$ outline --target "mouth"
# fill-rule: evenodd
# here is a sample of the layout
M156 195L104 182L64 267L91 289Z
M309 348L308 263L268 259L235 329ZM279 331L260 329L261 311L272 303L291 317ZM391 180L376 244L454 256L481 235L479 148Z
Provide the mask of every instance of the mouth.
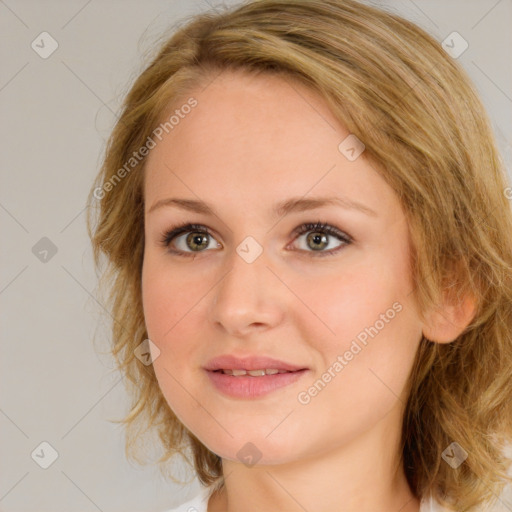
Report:
M211 360L204 368L213 387L223 395L230 397L244 400L261 398L278 390L292 385L309 372L309 368L296 365L268 357L256 356L239 358L229 355L224 355Z
M290 363L269 357L257 355L258 356L247 355L240 357L228 354L216 357L208 362L203 368L208 371L223 372L230 375L241 376L248 374L256 377L266 375L272 375L280 373L297 371L307 369L306 367Z
M220 369L213 371L222 373L226 375L231 375L237 377L242 376L261 377L267 375L271 375L287 373L294 373L288 370L270 369L258 369L254 370L234 369Z

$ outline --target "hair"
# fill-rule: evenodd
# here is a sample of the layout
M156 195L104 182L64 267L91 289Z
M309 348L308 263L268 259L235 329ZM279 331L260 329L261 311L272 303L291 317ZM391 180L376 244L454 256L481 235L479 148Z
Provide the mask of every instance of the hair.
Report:
M364 156L394 190L405 213L413 244L411 267L415 286L413 291L421 316L448 294L456 302L470 295L475 298L476 312L469 326L452 343L438 343L422 337L407 385L408 397L403 418L401 455L407 480L414 494L420 499L429 495L441 505L468 512L494 500L510 478L507 474L510 462L503 450L512 437L512 214L507 195L507 177L504 163L498 152L488 116L468 76L434 38L414 24L394 14L353 0L259 0L194 16L159 43L151 62L137 77L124 100L119 117L106 146L103 163L89 194L88 227L97 268L102 267L101 283L109 290L108 300L113 318L111 351L130 388L131 410L121 422L126 425L126 455L140 464L139 437L149 431L158 433L164 454L158 461L162 465L178 454L187 460L203 485L223 486L222 460L203 445L176 417L160 391L152 365L144 366L133 351L148 338L142 307L141 283L144 243L144 158L131 159L148 141L165 112L224 71L272 74L299 81L323 97L338 120L365 144ZM455 441L469 455L456 469L442 460L442 454Z

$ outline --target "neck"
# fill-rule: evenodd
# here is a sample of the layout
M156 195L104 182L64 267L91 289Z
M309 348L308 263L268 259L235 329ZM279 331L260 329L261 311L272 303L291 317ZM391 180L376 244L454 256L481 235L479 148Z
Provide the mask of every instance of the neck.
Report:
M411 491L404 473L401 456L391 456L399 451L398 437L389 436L390 432L385 429L377 436L373 430L363 433L351 443L321 454L284 464L247 467L235 461L223 459L224 487L211 497L207 512L261 512L271 510L279 510L289 512L332 512L340 509L346 512L359 512L363 510L378 510L382 512L420 512L420 502Z

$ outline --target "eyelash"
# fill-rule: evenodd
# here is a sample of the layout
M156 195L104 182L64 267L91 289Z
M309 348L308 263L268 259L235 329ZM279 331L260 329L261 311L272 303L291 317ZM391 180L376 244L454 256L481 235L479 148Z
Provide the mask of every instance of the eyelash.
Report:
M322 257L335 255L340 250L347 245L349 245L354 241L351 237L337 228L321 221L313 223L305 223L299 226L293 231L294 239L309 231L320 232L337 238L345 243L336 248L326 251L304 251L312 253L314 257ZM171 228L163 233L160 243L164 247L168 249L170 253L185 257L194 256L206 251L187 252L173 249L170 249L170 245L174 238L182 234L187 234L191 232L205 234L213 237L213 235L206 226L200 224L182 223Z

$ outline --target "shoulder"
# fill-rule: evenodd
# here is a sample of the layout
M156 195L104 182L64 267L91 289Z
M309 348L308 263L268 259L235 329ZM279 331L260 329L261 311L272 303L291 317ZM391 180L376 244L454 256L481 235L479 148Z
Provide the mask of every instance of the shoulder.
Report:
M182 504L174 508L163 511L164 512L207 512L208 501L210 496L211 491L210 488L202 488L193 498Z

